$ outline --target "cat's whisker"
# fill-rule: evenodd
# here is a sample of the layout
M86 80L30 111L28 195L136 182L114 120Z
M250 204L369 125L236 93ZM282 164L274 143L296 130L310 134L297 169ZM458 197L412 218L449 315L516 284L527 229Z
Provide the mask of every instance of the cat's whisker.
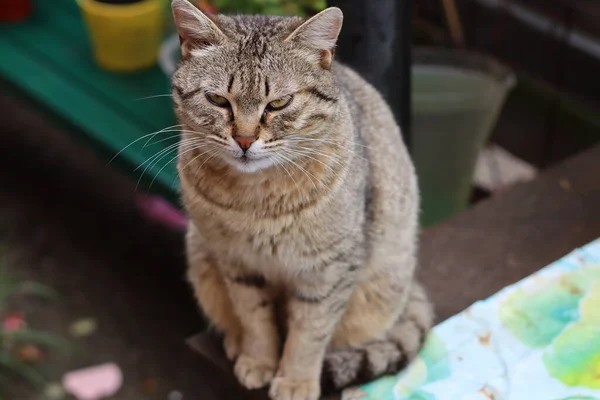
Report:
M219 154L219 151L216 149L215 149L212 154L207 157L207 158L198 168L196 172L197 175L197 173L208 161L212 160L215 156Z
M284 144L291 147L297 147L300 145L308 146L312 146L311 149L317 150L320 148L317 144L316 146L315 143L329 145L330 145L334 148L330 149L334 151L343 147L339 143L331 142L327 142L314 140L294 139L291 140L285 140Z
M341 179L343 177L342 176L339 171L335 169L330 165L308 154L297 151L291 152L293 151L286 151L286 153L292 155L297 154L301 156L306 157L312 160L321 164L326 168L328 169L330 174L337 178ZM343 163L339 165L343 167ZM319 183L323 184L322 182Z
M225 140L219 137L213 136L207 136L207 139L211 140L217 143L221 144L225 146L229 145L229 143Z
M194 130L184 129L180 131L185 132L187 132L199 134L204 134L211 135L211 131L209 129L201 127L198 127L199 130Z
M317 141L322 142L337 143L341 143L352 142L352 139L341 139L326 137L308 137L300 135L294 134L287 136L285 140L296 140Z
M143 149L149 145L153 145L166 141L173 140L177 140L178 138L178 137L174 135L152 142L151 144L150 141L155 138L154 137L149 139L145 144L143 147ZM188 136L190 136L196 132L188 132L177 130L170 130L168 131L163 132L160 134L167 133L173 133L171 132L180 133L182 134L178 136L181 141L181 137Z
M194 157L188 163L187 162L183 168L182 168L180 173L183 173L188 166L195 161L200 157L208 153L212 150L214 150L215 149L210 149L206 151L205 151L198 155Z
M140 137L130 143L113 156L108 162L107 165L108 165L118 157L125 150L139 141L150 136L156 135L167 130L176 127L181 126L183 125L174 125L162 129L158 131L147 134Z
M183 143L177 143L170 146L151 157L135 169L137 170L147 163L139 178L137 182L136 189L139 184L146 173L146 171L154 167L171 152L176 151L180 149L185 149L197 147L200 148L206 146L194 140L189 140ZM165 166L169 164L170 163L166 163Z
M306 157L319 163L328 169L328 170L337 175L337 171L332 167L328 164L321 160L312 156L311 153L310 153L299 150L293 149L295 150L288 150L285 152L292 155L297 154ZM312 153L314 155L319 155L317 154L316 154Z
M194 173L194 179L197 179L198 175L199 172L206 163L211 160L217 155L219 154L219 150L212 148L214 149L209 149L208 151L203 153L203 155L209 154L208 155L208 156L204 162L197 167Z
M294 165L308 177L315 189L315 190L319 191L318 190L317 186L312 178L314 178L322 185L324 184L319 180L312 174L303 167L297 163L293 160L284 156L283 154L279 154L279 156L283 158L288 162Z
M150 96L142 97L134 99L132 100L135 101L144 100L158 98L164 97L168 97L172 98L173 97L172 94L157 94L159 95L154 95Z
M229 144L225 141L219 138L212 136L204 136L197 139L202 140L209 141L223 145L227 145ZM200 134L200 132L190 131L173 131L176 132L180 132L183 134L180 136L190 136L194 134ZM151 144L155 144L174 139L171 137L167 138L165 138L154 142Z
M289 151L298 152L299 154L312 155L321 156L326 159L343 168L344 164L341 160L335 158L330 154L325 153L311 148L303 147L298 147L295 146L291 148L290 147Z
M169 127L166 131L167 128L159 132L158 133L158 134L162 134L168 132L176 132L190 134L196 134L200 135L205 134L209 134L208 130L204 131L199 131L180 129L169 129L173 127ZM145 148L156 135L155 135L149 139L148 140L144 145L143 148ZM184 127L184 125L178 125L178 127ZM171 138L167 138L163 140L168 140ZM153 142L156 143L161 142L159 141L157 142Z
M195 134L199 135L203 134L202 132L183 130L171 130L165 132L177 132L181 133L181 136L190 136ZM227 143L223 141L218 140L214 137L208 136L201 136L197 138L200 140L210 139L218 143L226 145ZM173 137L167 137L169 138L164 138L154 142L151 144L155 144L170 140L173 140ZM147 142L145 146L144 147L149 143Z
M210 149L203 152L198 155L194 156L179 172L179 174L181 174L187 169L189 165L196 161L197 159L210 152L212 150ZM176 179L174 179L172 183L172 187L174 186Z
M352 146L357 146L365 148L370 150L374 150L372 147L361 144L352 140L347 141L338 139L324 138L307 138L293 135L285 139L293 142L312 141L332 144L341 145L349 143Z
M156 179L164 169L165 167L169 165L177 158L184 154L191 152L200 148L204 147L206 146L196 146L190 145L189 149L186 146L186 150L177 154L164 164L155 175L150 184L149 187L150 189L152 185Z
M340 166L346 165L341 161L336 153L325 153L324 151L310 147L296 146L291 146L286 150L293 151L301 151L313 155L320 156Z
M297 182L294 178L292 174L281 160L281 159L278 154L273 154L272 156L274 161L280 165L281 167L287 174L294 183L298 192L300 192L300 188Z
M170 165L175 159L182 155L187 153L201 148L206 147L206 144L190 143L185 143L187 144L177 146L177 150L185 149L183 152L179 152L161 167L152 180L149 186L150 187L166 166ZM173 150L167 152L160 157L154 164L154 167L169 154ZM142 176L144 175L149 166L148 165L142 174Z
M347 151L355 157L359 158L369 163L372 161L351 149L346 149L346 151ZM319 151L317 150L312 148L308 148L300 146L291 146L294 148L308 149L312 151ZM326 155L322 153L322 152L320 153L324 155Z
M263 148L268 149L270 149L280 147L285 145L285 144L279 141L272 143L268 143L264 144Z
M154 160L161 156L163 154L172 151L176 150L178 145L179 144L175 143L157 152L148 158L134 169L134 172L145 166L147 164L149 166L153 164Z
M172 190L175 189L176 184L180 183L179 174L176 174L171 183L171 186L170 186Z
M153 145L167 141L172 140L176 140L176 138L175 138L171 136L171 137L164 138L156 141L152 142L152 146ZM187 133L183 132L181 136L185 136L192 135L192 133ZM174 132L178 132L180 131L176 131Z
M182 127L184 125L177 125L177 126L166 128L158 132L157 132L149 138L148 139L144 144L142 148L143 149L145 149L154 138L159 135L160 135L167 133L176 132L180 131L174 128Z
M174 143L159 151L144 161L144 162L134 169L134 171L136 171L147 163L152 163L153 160L157 157L159 157L165 152L171 151L179 146L184 144L194 142L194 143L201 142L195 139L185 139L175 143Z
M145 176L146 172L154 162L150 161L156 159L160 156L158 155L154 155L154 156L147 160L136 168L135 170L137 170L143 166L144 164L148 164L147 165L141 173L136 183L136 191L142 179ZM174 148L169 148L162 151L158 154L165 154L165 155L177 149L177 147L172 147Z

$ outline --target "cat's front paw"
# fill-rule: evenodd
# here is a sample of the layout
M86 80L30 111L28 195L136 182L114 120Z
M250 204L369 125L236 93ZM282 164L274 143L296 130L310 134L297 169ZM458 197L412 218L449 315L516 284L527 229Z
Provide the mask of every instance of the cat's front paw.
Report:
M278 377L272 380L269 396L273 400L318 400L320 395L320 384L318 380L294 380L284 377Z
M236 361L234 371L236 376L241 384L248 389L258 389L266 386L272 381L277 367L276 363L272 363L264 360L259 360L241 353Z

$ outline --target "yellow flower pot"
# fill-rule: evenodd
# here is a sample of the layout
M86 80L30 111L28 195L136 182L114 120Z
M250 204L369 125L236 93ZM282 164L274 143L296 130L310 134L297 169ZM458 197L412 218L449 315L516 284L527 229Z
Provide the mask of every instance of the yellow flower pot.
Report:
M104 3L94 0L78 0L90 33L95 59L100 66L111 71L132 71L155 65L163 34L163 7L162 0L144 0L130 4L112 4Z

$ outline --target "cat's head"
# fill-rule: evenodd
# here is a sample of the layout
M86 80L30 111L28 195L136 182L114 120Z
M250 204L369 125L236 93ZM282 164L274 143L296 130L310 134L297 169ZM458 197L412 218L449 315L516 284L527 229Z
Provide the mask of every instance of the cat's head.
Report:
M341 28L343 16L339 8L329 8L307 20L295 17L206 15L186 0L173 0L172 7L181 42L182 61L173 78L173 95L177 114L187 130L182 137L180 155L187 149L217 157L244 172L253 172L315 153L321 144L332 141L327 137L336 124L340 95L331 70L335 44Z

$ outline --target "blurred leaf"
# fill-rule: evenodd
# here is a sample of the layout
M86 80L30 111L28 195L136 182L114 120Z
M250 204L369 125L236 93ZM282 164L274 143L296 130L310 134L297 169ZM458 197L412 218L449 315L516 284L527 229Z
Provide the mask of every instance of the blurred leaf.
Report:
M264 7L262 12L261 13L268 15L280 15L284 14L283 10L280 6L276 5L270 5Z
M307 10L320 11L327 7L326 0L211 0L210 2L218 8L220 12L228 14L255 14L278 15L294 15L305 16Z
M31 281L27 281L17 285L16 284L15 294L26 295L34 296L44 298L51 300L56 300L61 296L55 290L45 285L35 282Z
M15 284L8 276L5 266L4 253L4 247L0 244L0 306L1 308L8 297L12 292L14 290Z
M17 295L35 296L52 300L59 298L59 294L51 288L45 285L31 281L26 281L19 284L9 277L5 267L5 262L3 258L2 246L0 246L0 307L2 307L10 296Z
M289 3L284 4L283 7L283 15L301 15L303 14L297 4L293 4L288 2Z
M29 364L37 364L43 359L44 355L43 351L41 350L39 346L30 343L26 343L19 346L14 353L20 361Z
M49 348L52 348L69 353L75 351L75 347L66 340L58 336L43 332L39 332L27 329L22 329L15 332L0 332L0 341L9 341L19 343L31 343L45 346Z
M13 383L6 375L6 373L0 373L0 389L6 388L4 389L6 389L10 388L13 384ZM4 399L1 396L0 395L0 400ZM4 367L0 366L0 370ZM0 391L1 394L3 392L1 391Z
M16 289L17 285L0 275L0 308L4 305L7 300L9 296L13 294L15 289Z
M45 397L51 400L58 400L64 398L66 395L66 391L60 383L55 382L53 383L48 383L44 389L44 393Z
M309 6L314 9L318 11L325 10L323 9L327 8L327 4L326 0L311 0L308 5Z
M80 319L74 322L70 325L69 330L70 334L75 337L83 337L92 335L97 329L98 325L97 321L92 318L83 318L85 319Z
M29 382L38 386L41 386L45 384L45 378L36 370L28 366L24 365L16 360L5 354L0 354L0 369L5 368L10 371L20 376L29 381Z

